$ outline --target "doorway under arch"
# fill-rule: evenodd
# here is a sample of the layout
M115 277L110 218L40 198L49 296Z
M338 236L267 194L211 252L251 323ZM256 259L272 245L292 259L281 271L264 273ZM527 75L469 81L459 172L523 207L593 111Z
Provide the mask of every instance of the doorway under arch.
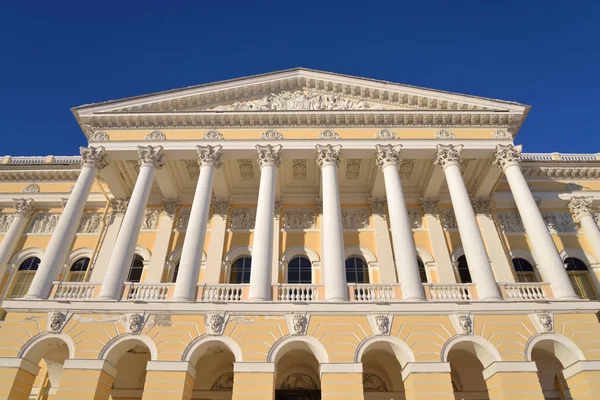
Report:
M308 343L301 341L293 341L286 344L278 350L275 356L275 400L321 400L320 367L319 361L311 349Z

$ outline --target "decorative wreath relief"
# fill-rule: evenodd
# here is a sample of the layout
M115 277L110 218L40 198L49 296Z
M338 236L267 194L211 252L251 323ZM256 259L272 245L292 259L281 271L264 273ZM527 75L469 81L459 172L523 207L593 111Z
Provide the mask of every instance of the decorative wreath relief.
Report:
M308 325L309 318L307 315L299 313L292 313L286 315L286 320L290 333L296 335L305 335Z
M368 320L375 335L388 335L390 331L391 321L391 317L387 315L383 314L368 315Z
M144 324L144 319L143 315L136 313L127 316L127 328L129 333L133 333L136 334L141 332Z
M56 311L49 313L48 322L48 329L51 331L56 332L60 331L64 324L66 315L60 312Z
M536 314L530 314L530 318L540 333L549 333L553 332L554 328L553 319L553 315L549 313L540 313Z
M458 334L468 335L473 333L473 321L471 316L467 314L460 315L451 315L450 317L453 324Z
M225 314L206 314L205 317L206 333L214 335L221 335L223 332L226 324L227 318Z

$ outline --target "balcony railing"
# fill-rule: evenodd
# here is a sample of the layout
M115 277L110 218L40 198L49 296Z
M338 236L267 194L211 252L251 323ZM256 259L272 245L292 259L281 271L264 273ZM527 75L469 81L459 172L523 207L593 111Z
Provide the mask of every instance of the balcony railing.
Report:
M387 303L403 301L401 288L400 284L348 284L349 302L368 303ZM316 284L274 284L273 289L273 302L290 303L301 303L322 302L326 301L326 291L324 285ZM460 284L424 284L425 293L428 301L441 302L465 302L480 301L475 284ZM155 302L170 301L173 296L175 283L125 283L122 301ZM248 300L249 290L249 284L200 284L198 287L197 302L244 302ZM549 283L499 283L503 298L508 301L548 301L554 298ZM100 293L101 284L82 282L54 282L54 287L50 299L66 301L93 301Z

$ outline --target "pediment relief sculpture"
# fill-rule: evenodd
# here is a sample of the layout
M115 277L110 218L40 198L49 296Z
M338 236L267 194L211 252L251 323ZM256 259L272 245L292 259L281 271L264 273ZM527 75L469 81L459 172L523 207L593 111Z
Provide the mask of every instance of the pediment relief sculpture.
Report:
M231 216L230 229L238 229L245 230L254 228L256 216L256 209L246 208L234 208L231 212Z
M0 233L4 233L8 231L12 222L14 218L14 214L2 213L0 213Z
M53 232L57 224L61 214L51 213L39 213L35 215L28 229L28 233L43 234L48 234Z
M316 229L317 215L314 209L285 209L283 216L283 229Z
M341 213L342 215L342 224L344 229L366 229L370 228L370 214L368 209L343 209Z

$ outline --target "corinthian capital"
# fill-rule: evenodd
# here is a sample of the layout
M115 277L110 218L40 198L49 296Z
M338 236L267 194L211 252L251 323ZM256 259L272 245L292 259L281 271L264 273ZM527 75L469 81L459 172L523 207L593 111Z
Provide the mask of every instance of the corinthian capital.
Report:
M493 163L494 165L503 170L510 166L515 165L519 165L521 160L521 146L515 146L511 144L507 145L496 145L495 159Z
M273 146L271 145L255 145L258 153L258 163L261 168L265 166L273 166L278 167L280 164L280 153L282 146L278 145Z
M581 219L586 216L592 216L592 199L588 197L572 197L569 202L568 205L570 211L577 222L580 222Z
M165 199L162 204L163 211L171 218L174 218L175 215L180 206L180 202L179 199Z
M163 146L138 146L138 152L139 160L141 165L148 165L159 169L164 165L164 161L162 160L163 154Z
M111 207L113 208L113 212L119 214L124 214L126 211L128 204L128 199L115 199L111 201Z
M376 159L376 163L379 167L383 169L389 165L394 165L397 167L400 161L400 154L401 145L376 145L376 152L377 150Z
M341 145L316 145L317 153L317 165L321 168L327 165L332 165L339 166L340 161Z
M213 211L216 214L224 216L227 216L229 212L230 208L230 202L225 200L217 200L219 201L214 201L212 205Z
M433 164L444 169L448 166L453 165L460 165L460 159L463 146L461 145L441 145L437 144L437 158Z
M15 208L17 214L27 218L28 217L35 211L35 204L34 200L30 199L13 199L14 208Z
M106 155L105 149L103 146L95 147L89 146L91 147L80 147L81 161L81 166L84 167L84 166L96 168L97 170L101 170L107 166Z
M491 213L493 209L494 205L492 200L488 198L477 198L472 200L472 204L476 214L491 214Z
M439 214L439 200L437 199L421 199L421 204L423 208L424 213L427 214L435 215Z
M220 145L214 146L208 145L206 146L197 146L198 162L200 166L211 166L215 168L220 168L221 164L222 146Z

